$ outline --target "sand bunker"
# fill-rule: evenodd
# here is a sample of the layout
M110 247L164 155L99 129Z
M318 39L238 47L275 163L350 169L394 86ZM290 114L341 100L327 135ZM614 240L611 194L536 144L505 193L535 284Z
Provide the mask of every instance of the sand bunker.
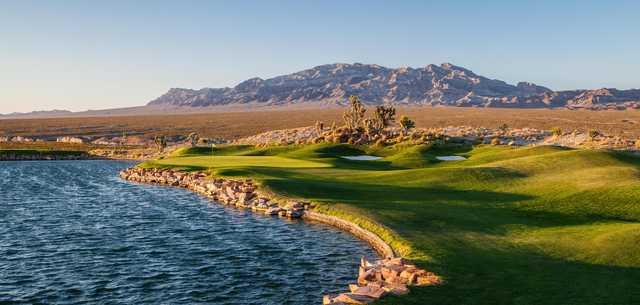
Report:
M363 161L369 161L378 160L382 159L382 157L367 155L361 155L357 156L342 156L342 158L350 160Z
M461 156L437 156L436 158L437 160L446 161L457 161L466 160L466 158Z

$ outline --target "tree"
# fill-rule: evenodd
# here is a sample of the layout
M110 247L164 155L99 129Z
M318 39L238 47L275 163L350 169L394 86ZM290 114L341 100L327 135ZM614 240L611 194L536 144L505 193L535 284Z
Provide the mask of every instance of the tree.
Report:
M599 130L593 129L591 129L588 131L588 135L591 140L593 140L598 136L601 134L597 131Z
M321 135L323 133L324 129L324 123L321 121L316 121L315 126L315 128L318 134Z
M165 136L157 136L154 138L154 142L156 146L156 147L161 154L167 146L167 141Z
M395 120L396 108L390 105L380 105L382 106L377 106L374 114L374 118L381 129L383 129L391 125Z
M379 134L387 127L391 125L391 123L395 122L395 115L396 111L394 107L389 105L389 106L382 105L376 107L372 118L368 118L363 121L364 129L366 133L370 136L374 136Z
M199 139L199 135L195 132L191 132L187 137L187 139L190 143L191 147L195 147L197 144Z
M366 113L366 109L357 96L352 95L349 99L350 104L348 108L343 115L343 119L345 123L346 127L352 131L357 129L361 127Z
M400 126L405 134L411 129L415 127L415 122L406 116L402 115L399 122Z
M382 130L382 126L377 119L373 118L368 118L364 120L364 129L366 134L370 136L373 136L379 134Z

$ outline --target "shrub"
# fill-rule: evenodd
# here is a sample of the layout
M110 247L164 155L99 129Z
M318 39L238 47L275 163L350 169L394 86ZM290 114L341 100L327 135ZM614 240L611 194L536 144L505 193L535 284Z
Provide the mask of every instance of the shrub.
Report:
M501 143L499 139L497 138L493 138L491 141L491 145L500 145Z
M552 129L551 127L551 133L552 135L557 137L562 135L562 131L561 128L557 127L553 127Z
M403 133L406 133L411 129L415 127L415 122L406 116L401 116L399 124L403 131Z
M588 134L589 138L593 140L594 139L598 136L600 135L599 131L595 129L590 129L588 132Z
M635 145L636 149L640 150L640 138L635 141Z

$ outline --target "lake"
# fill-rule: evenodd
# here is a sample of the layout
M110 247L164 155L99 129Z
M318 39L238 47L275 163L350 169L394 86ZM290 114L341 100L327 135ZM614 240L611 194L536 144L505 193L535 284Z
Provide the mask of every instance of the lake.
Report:
M184 189L128 183L118 178L118 171L135 164L122 161L34 161L30 162L0 162L0 303L119 304L320 304L324 293L345 292L348 284L355 281L360 256L375 257L375 253L365 243L346 233L325 225L286 220L222 206Z

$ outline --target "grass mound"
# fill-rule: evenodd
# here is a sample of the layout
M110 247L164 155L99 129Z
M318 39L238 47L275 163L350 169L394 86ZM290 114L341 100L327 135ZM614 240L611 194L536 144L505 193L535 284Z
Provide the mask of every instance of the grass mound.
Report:
M640 158L630 154L605 151L572 150L555 147L514 148L499 146L459 147L397 146L382 148L323 144L319 145L263 148L229 146L200 152L194 149L142 165L212 170L216 175L251 176L276 195L307 198L319 204L319 209L352 220L376 232L405 256L445 277L447 283L439 287L416 288L408 296L385 298L378 304L631 304L640 302ZM385 157L378 161L349 161L339 156L370 154ZM434 157L443 155L462 155L468 160L440 163Z

